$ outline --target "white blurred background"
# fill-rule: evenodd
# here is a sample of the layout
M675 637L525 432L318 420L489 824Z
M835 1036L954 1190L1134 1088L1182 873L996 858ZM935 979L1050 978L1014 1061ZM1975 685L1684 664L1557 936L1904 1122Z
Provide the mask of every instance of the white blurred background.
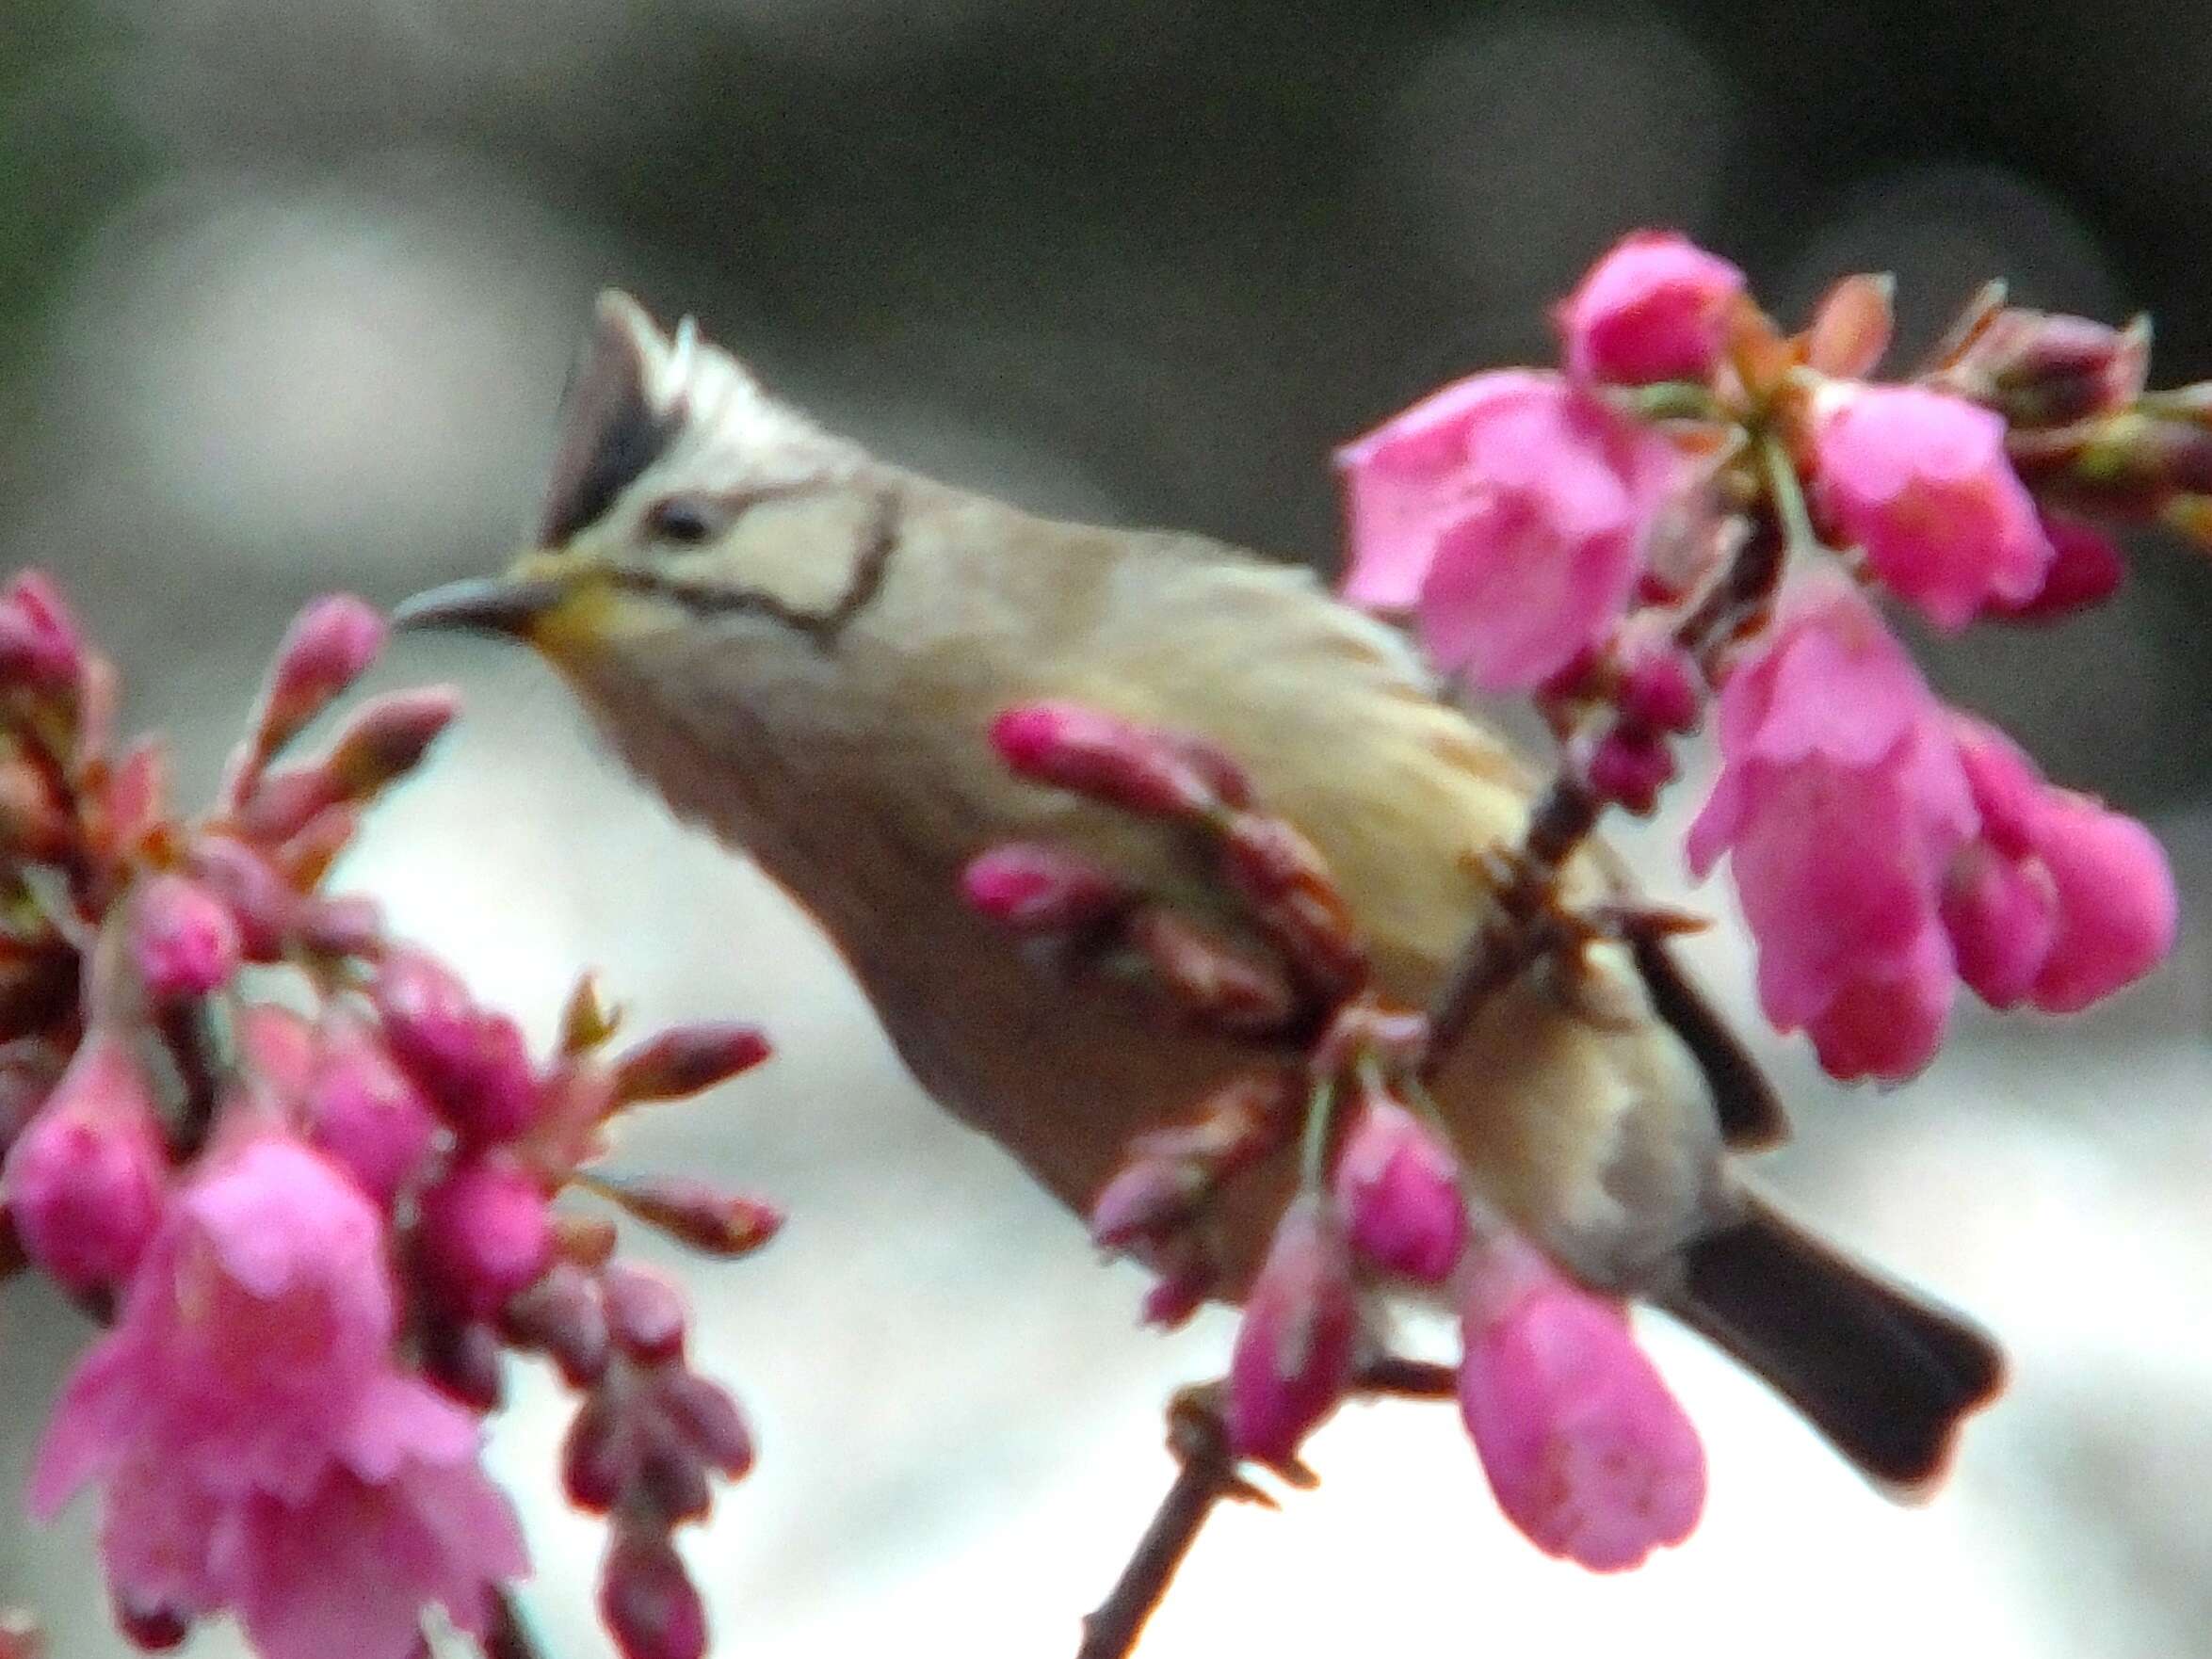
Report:
M555 401L592 290L614 282L701 319L797 400L897 458L1053 511L1195 526L1326 565L1335 556L1327 449L1450 374L1545 349L1542 307L1620 231L1667 221L1704 235L1786 307L1849 268L1895 268L1916 338L1994 271L2026 302L2158 314L2168 379L2212 371L2211 231L2164 208L2205 182L2187 121L2208 38L2189 7L2016 6L2001 37L1939 7L1892 18L1831 6L1545 6L1061 7L984 0L0 0L0 553L59 570L131 676L135 717L175 733L186 780L205 783L264 651L301 598L341 585L379 600L497 561L527 521ZM594 754L543 674L486 646L403 643L382 678L461 680L473 712L428 776L380 814L347 874L544 1035L576 969L592 964L643 1023L710 1013L765 1021L781 1058L704 1102L654 1114L624 1148L638 1168L695 1161L787 1202L789 1231L757 1262L713 1269L669 1257L699 1304L698 1352L757 1415L764 1460L688 1546L730 1653L1046 1655L1069 1651L1169 1478L1156 1413L1169 1390L1222 1364L1224 1320L1168 1339L1134 1329L1138 1276L1097 1264L1077 1226L916 1094L822 943L745 865L672 827ZM1834 1656L1971 1649L2033 1659L2157 1659L2212 1649L2212 1336L2195 1315L2212 1286L2212 929L2194 922L2175 963L2135 994L2065 1026L1972 1019L1926 1081L1896 1095L1837 1091L1791 1045L1768 1045L1800 1128L1770 1176L1801 1210L1994 1324L2015 1355L2013 1392L1970 1436L1950 1490L1922 1512L1878 1500L1758 1389L1656 1319L1652 1343L1709 1437L1714 1497L1693 1543L1627 1579L1597 1581L1538 1558L1501 1524L1447 1407L1348 1410L1315 1443L1322 1490L1210 1528L1144 1651L1415 1650ZM2212 893L2212 724L2204 721L2212 583L2188 554L2148 543L2122 603L2059 633L1972 640L1926 654L1946 689L2021 730L2058 774L2152 815L2194 896ZM605 1653L588 1614L597 1529L561 1511L549 1474L562 1402L528 1375L495 1452L525 1503L542 1576L528 1602L557 1659ZM111 1658L86 1513L36 1534L0 1509L0 1599L36 1604L62 1659ZM18 1286L0 1296L0 1490L19 1482L41 1410L85 1329L57 1305ZM1727 933L1697 947L1725 1002L1751 1022L1741 952ZM1654 885L1679 891L1678 819L1634 837Z

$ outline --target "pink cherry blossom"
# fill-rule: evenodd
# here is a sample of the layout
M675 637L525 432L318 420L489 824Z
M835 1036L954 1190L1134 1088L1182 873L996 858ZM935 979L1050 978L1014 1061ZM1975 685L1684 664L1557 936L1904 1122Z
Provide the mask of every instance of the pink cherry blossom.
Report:
M331 1429L384 1373L397 1319L381 1217L334 1165L286 1135L255 1132L210 1160L171 1200L111 1331L93 1345L68 1384L45 1442L33 1488L33 1511L47 1517L82 1483L109 1474L135 1442L149 1445L197 1485L226 1494L250 1487L297 1500L318 1479Z
M1429 1284L1442 1283L1457 1262L1467 1239L1467 1216L1457 1163L1436 1136L1401 1103L1384 1094L1370 1094L1359 1109L1337 1157L1332 1186L1355 1252L1373 1264Z
M0 1184L15 1231L30 1259L73 1292L88 1292L120 1283L133 1274L158 1225L167 1176L165 1147L147 1083L124 1036L98 1026L88 1034L49 1097L8 1151Z
M392 1365L397 1314L380 1216L332 1164L281 1131L247 1129L210 1159L173 1200L110 1333L94 1345L69 1380L39 1456L29 1496L34 1516L49 1520L79 1487L97 1481L106 1489L103 1555L120 1601L183 1619L235 1608L266 1659L318 1659L338 1651L371 1659L409 1659L426 1604L442 1603L463 1628L482 1628L490 1583L522 1570L522 1549L510 1511L476 1468L478 1431L472 1418Z
M493 1587L526 1571L527 1556L512 1506L478 1468L476 1431L462 1413L447 1408L461 1431L407 1448L375 1477L335 1462L305 1501L294 1506L258 1495L227 1519L213 1567L221 1603L236 1609L262 1659L406 1659L418 1652L423 1609L435 1604L465 1634L482 1636L491 1626Z
M460 1629L480 1635L489 1623L491 1587L526 1570L526 1558L511 1507L477 1467L479 1434L473 1420L420 1384L392 1377L359 1399L354 1422L338 1425L296 1499L251 1488L226 1490L144 1442L129 1451L111 1481L102 1539L104 1566L120 1601L179 1621L227 1610L238 1612L261 1659L407 1659L416 1652L424 1607L442 1605Z
M1991 614L2015 622L2042 622L2060 619L2095 605L2111 597L2124 582L2127 568L2121 550L2108 535L2076 520L2045 514L2042 524L2055 554L2040 588L2026 600L2017 603L1993 602Z
M45 693L68 689L76 685L87 661L87 646L81 628L52 578L39 570L18 573L0 593L0 687Z
M1879 616L1847 583L1818 579L1801 588L1763 649L1727 681L1719 700L1722 774L1687 837L1692 868L1702 876L1727 850L1747 920L1759 946L1758 985L1763 1009L1780 1031L1809 1030L1825 1066L1837 1076L1905 1077L1925 1065L1940 1042L1952 999L1953 964L1937 909L1936 890L1952 855L1976 834L1977 815L1945 712Z
M1946 629L1960 629L1989 606L2024 605L2042 589L2055 554L2032 502L2006 457L2004 419L1987 409L1944 394L1911 385L1853 385L1837 390L1815 420L1813 460L1816 506L1841 536L1864 548L1870 568L1882 584Z
M1640 1565L1655 1549L1681 1543L1697 1525L1707 1486L1703 1448L1689 1420L1632 1336L1623 1309L1572 1283L1517 1240L1487 1241L1469 1278L1463 1303L1459 1395L1463 1419L1504 1514L1541 1549L1596 1571L1618 1571Z
M1568 370L1574 378L1635 385L1672 379L1703 380L1717 368L1725 343L1730 312L1746 288L1742 270L1671 233L1640 232L1627 236L1596 263L1554 315L1564 341Z
M2140 824L2087 797L2045 784L2029 759L1998 732L1979 722L1959 716L1954 727L1962 762L1982 818L1984 841L1976 862L2001 872L1979 876L1984 883L2006 885L1997 904L2034 904L2045 949L2038 956L2019 942L2026 926L2011 936L2015 960L1992 991L1967 974L1968 982L1996 1007L2023 998L2051 1012L2075 1012L2142 976L2171 952L2178 926L2178 899L2170 866L2155 838ZM1979 933L1954 928L1962 966L1974 960L1973 949L1987 949L1985 926ZM1949 883L1955 892L1963 884L1956 868ZM2013 890L2034 894L2031 900L2010 896Z
M1326 1198L1309 1193L1291 1201L1248 1295L1232 1358L1226 1415L1230 1440L1236 1456L1280 1464L1292 1461L1304 1439L1338 1404L1350 1379L1360 1324L1348 1240L1341 1216Z
M2141 826L2089 798L2049 786L2024 754L1994 730L1944 710L1869 604L1840 581L1817 580L1800 589L1768 643L1729 680L1720 696L1721 776L1687 840L1693 868L1703 875L1725 849L1758 951L1761 1006L1780 1030L1807 1029L1832 1074L1898 1079L1920 1070L1939 1046L1959 979L1999 1008L2025 1001L2052 1011L2074 1011L2143 975L2172 949L2178 909L2172 877L2155 839Z
M1348 497L1351 557L1343 590L1352 602L1386 610L1418 606L1424 641L1440 664L1487 690L1526 689L1550 678L1598 639L1620 616L1642 568L1652 522L1683 477L1683 459L1666 440L1555 376L1514 371L1477 376L1443 390L1337 454Z

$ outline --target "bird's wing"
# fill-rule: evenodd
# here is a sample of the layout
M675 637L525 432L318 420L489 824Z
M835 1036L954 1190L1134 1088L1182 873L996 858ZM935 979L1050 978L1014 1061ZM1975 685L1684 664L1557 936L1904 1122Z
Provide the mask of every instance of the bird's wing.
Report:
M1264 803L1308 830L1329 857L1364 923L1387 948L1401 993L1429 994L1484 912L1491 877L1481 855L1518 841L1542 776L1505 740L1445 700L1433 676L1397 631L1333 600L1304 568L1271 563L1199 537L1154 537L1151 559L1125 560L1116 579L1155 587L1153 603L1107 606L1113 617L1151 617L1094 657L1122 698L1150 701L1152 718L1199 725L1251 768ZM1725 1140L1749 1150L1786 1139L1786 1116L1758 1064L1704 999L1663 942L1650 940L1632 953L1655 1013L1674 1032L1704 1075ZM1595 843L1574 869L1578 881L1632 896L1634 879L1612 849Z

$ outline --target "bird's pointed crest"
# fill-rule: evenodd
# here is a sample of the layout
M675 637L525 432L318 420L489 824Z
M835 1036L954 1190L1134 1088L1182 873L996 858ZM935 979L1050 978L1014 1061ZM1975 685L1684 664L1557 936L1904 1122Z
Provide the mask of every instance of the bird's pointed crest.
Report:
M668 335L629 295L609 289L598 298L592 328L564 398L559 436L538 524L539 545L557 546L598 520L647 470L677 457L694 459L715 483L731 487L774 481L850 462L859 456L855 447L821 432L801 415L770 398L734 356L702 339L688 315Z

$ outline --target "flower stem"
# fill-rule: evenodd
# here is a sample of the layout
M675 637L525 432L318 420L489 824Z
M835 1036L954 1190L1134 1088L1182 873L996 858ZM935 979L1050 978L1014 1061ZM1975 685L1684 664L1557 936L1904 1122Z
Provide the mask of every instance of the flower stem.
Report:
M1639 387L1628 398L1637 415L1647 420L1680 419L1711 420L1720 418L1720 411L1710 388L1702 382L1687 380L1671 380Z
M1300 1152L1301 1186L1308 1191L1319 1190L1325 1184L1327 1159L1337 1092L1337 1083L1333 1077L1323 1077L1316 1081L1308 1102Z
M1770 432L1764 434L1759 442L1762 467L1770 497L1784 534L1786 551L1816 551L1822 546L1814 529L1795 466L1782 442Z

